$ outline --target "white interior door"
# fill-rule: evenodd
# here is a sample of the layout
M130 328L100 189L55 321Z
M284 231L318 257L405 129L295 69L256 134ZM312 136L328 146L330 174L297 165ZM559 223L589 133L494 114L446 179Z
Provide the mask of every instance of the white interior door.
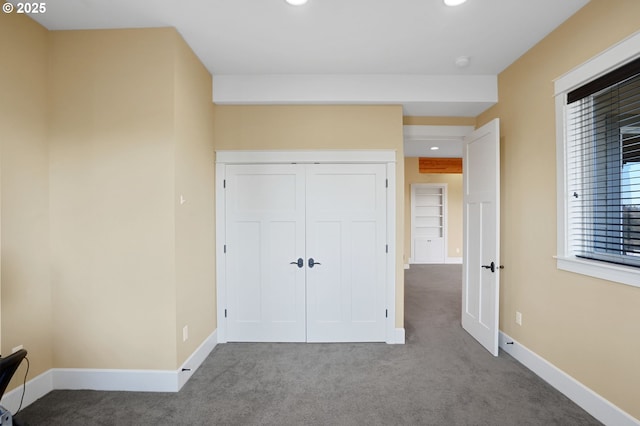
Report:
M307 255L316 265L307 264L307 341L312 342L332 342L385 341L385 333L386 207L385 179L387 170L383 164L339 164L309 165L307 176Z
M272 164L267 165L228 165L226 172L226 229L227 341L328 342L353 341L385 341L386 217L385 164Z
M464 175L463 179L464 195L464 244L462 306L462 326L489 351L494 355L498 355L500 245L500 224L499 220L500 202L500 163L499 122L497 118L464 138Z
M304 170L294 165L229 165L226 171L226 207L227 235L226 254L227 288L227 332L229 341L253 341L300 342L306 340L305 285L305 267L298 267L297 260L305 258L305 181Z

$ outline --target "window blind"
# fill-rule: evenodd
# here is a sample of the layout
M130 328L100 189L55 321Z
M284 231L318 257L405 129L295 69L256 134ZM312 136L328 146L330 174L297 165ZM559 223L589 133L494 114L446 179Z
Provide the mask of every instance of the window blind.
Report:
M567 94L568 125L567 130L567 177L569 244L571 251L575 256L630 266L640 267L640 58Z

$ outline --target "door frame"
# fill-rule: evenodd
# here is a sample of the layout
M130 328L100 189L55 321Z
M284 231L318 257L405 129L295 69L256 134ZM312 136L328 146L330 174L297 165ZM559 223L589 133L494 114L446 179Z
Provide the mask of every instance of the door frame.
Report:
M410 256L409 263L412 264L429 263L433 264L439 262L416 262L415 255L415 190L421 188L442 188L442 196L443 204L442 208L443 250L443 259L442 264L446 264L448 256L448 183L412 183L410 186L411 195L410 206L410 228Z
M226 200L225 193L226 165L237 164L280 164L303 163L354 164L385 164L387 173L386 210L387 241L388 251L385 281L386 285L385 298L387 313L385 328L386 343L393 344L404 343L404 328L395 328L396 306L396 210L397 203L396 190L396 150L311 150L271 151L267 150L257 151L226 151L216 151L216 268L217 326L217 343L227 343L227 336L225 310L227 305L225 248L226 240Z

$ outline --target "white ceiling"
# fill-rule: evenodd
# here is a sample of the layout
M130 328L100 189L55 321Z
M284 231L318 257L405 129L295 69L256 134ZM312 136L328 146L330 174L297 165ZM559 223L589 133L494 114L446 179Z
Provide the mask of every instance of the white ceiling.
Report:
M337 79L344 77L373 76L391 81L396 78L418 77L428 85L435 78L446 76L464 83L474 76L495 76L589 1L586 0L471 0L459 7L447 7L439 0L311 0L304 6L296 7L286 4L284 0L55 0L47 3L47 13L31 16L49 30L123 28L171 26L176 28L214 77L214 95L217 75L249 79L275 75L293 75L311 78L330 75ZM407 115L421 114L420 104L428 106L427 115L447 115L470 116L494 102L497 93L484 99L436 98L410 99L401 91L395 93L391 82L388 96L355 93L349 98L335 100L340 103L402 103ZM273 100L247 98L246 93L222 99L219 103L296 103L315 102L316 92L287 97L276 93ZM468 56L471 64L463 69L454 63L458 56ZM481 104L473 109L468 102ZM458 84L453 83L450 91L455 91Z

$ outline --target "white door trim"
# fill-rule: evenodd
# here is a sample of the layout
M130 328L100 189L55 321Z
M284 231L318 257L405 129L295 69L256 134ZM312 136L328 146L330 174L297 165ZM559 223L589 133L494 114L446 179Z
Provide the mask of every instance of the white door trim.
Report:
M399 341L399 333L395 326L396 308L395 310L396 293L396 150L321 150L317 151L305 150L297 151L216 151L216 281L218 342L227 343L227 336L225 310L227 303L226 285L225 246L226 237L225 228L226 218L225 181L227 164L314 163L359 163L386 164L388 186L387 195L387 242L388 246L386 288L386 304L388 311L386 322L386 343L404 343L404 337Z
M313 151L309 150L289 151L216 151L216 164L257 164L280 163L284 164L291 163L396 163L396 152L392 150L359 150L355 151L345 150L329 150Z

